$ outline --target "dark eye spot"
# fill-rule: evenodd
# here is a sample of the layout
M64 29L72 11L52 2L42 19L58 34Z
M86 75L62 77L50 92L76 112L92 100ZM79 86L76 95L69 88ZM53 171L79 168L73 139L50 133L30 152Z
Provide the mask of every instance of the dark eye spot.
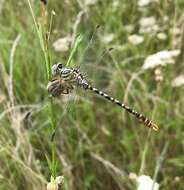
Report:
M63 64L58 64L58 68L60 69L63 68Z

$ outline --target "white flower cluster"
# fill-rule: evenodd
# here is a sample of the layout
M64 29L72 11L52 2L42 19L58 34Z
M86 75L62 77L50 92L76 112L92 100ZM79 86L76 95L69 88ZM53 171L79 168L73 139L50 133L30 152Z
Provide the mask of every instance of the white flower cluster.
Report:
M167 39L167 37L166 33L162 32L160 32L157 34L157 38L160 40L164 40L163 41Z
M106 34L101 37L101 40L105 43L107 44L114 40L115 35L112 33L108 33L110 34Z
M152 3L154 3L158 1L159 0L139 0L138 3L139 8L140 7L144 7L150 5Z
M129 177L131 180L135 180L137 184L137 189L135 190L159 190L159 184L153 180L150 176L144 175L138 176L134 173L130 173L129 176Z
M138 184L137 190L159 190L159 185L158 183L153 181L150 176L143 175L138 177L137 178L137 186Z
M136 45L140 44L144 41L144 37L139 35L133 34L132 36L131 34L128 38L128 40L131 44Z
M142 17L139 22L140 28L140 33L150 33L157 32L159 29L158 25L156 24L156 20L154 16L150 16L152 17Z
M97 0L85 0L85 5L93 5L97 3L99 1Z
M142 69L146 69L153 68L157 66L164 66L168 64L173 64L175 63L175 59L174 58L178 56L180 54L180 50L165 50L158 52L149 56L146 58L142 67Z
M172 86L175 87L179 87L183 85L184 85L184 75L180 75L176 77L172 82Z
M61 38L57 39L53 44L54 50L57 52L65 52L69 50L70 45L72 41L72 38L69 34L68 36Z

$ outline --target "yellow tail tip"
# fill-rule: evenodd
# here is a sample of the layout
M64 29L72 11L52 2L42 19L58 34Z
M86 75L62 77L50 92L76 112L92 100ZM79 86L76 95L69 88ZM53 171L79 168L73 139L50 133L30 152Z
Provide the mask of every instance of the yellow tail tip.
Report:
M158 131L159 129L159 127L155 124L153 122L151 127L154 131Z

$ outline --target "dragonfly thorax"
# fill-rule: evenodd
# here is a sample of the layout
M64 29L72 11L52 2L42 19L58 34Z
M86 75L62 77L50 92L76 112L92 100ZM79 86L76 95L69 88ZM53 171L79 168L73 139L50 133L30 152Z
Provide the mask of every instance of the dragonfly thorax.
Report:
M58 76L63 80L74 85L79 86L85 89L87 89L89 85L88 86L88 81L87 81L82 73L80 73L79 69L75 68L73 68L65 67L63 64L59 63L58 64L54 64L52 67L52 75L54 76Z

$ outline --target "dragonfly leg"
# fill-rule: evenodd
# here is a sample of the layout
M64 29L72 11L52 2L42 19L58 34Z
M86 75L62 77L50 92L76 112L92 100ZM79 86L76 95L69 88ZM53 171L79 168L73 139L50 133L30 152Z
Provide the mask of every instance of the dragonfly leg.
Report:
M69 94L70 93L69 89L66 89L62 91L62 94Z

